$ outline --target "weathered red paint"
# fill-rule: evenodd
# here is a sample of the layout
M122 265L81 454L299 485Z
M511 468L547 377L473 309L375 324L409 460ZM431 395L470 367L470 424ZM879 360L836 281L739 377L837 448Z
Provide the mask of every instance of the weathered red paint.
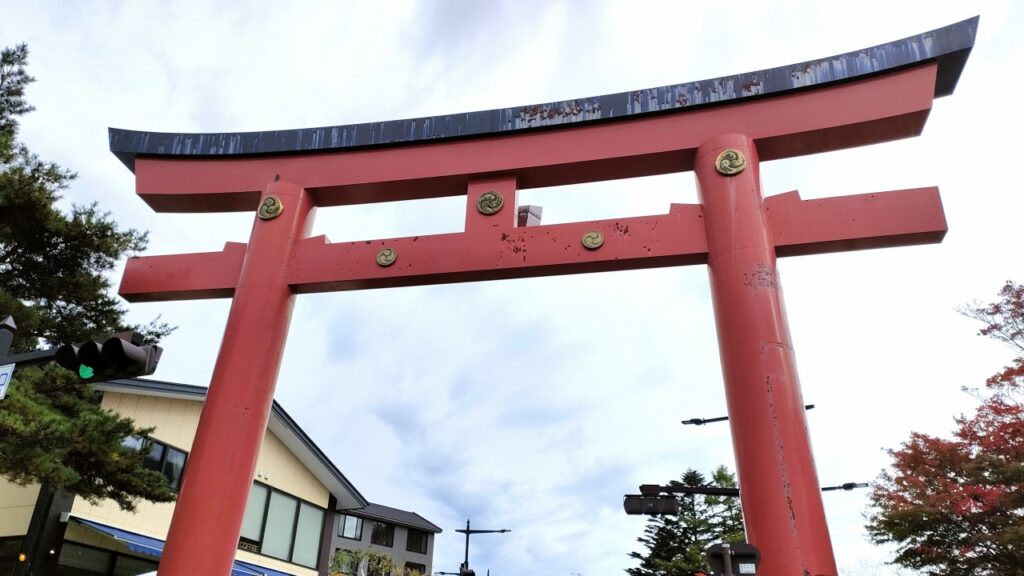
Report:
M288 276L289 286L297 293L307 293L661 267L707 263L707 246L702 206L694 204L673 204L666 215L649 216L515 228L513 206L507 206L496 216L488 218L475 211L476 194L469 193L466 232L424 236L332 243L322 236L298 240ZM933 187L803 201L795 191L766 198L766 210L772 223L773 241L780 256L800 255L940 242L947 229L937 188ZM141 257L129 260L119 293L131 302L221 297L230 297L245 255L245 244L229 243L223 252ZM599 251L585 250L579 240L588 230L599 230L609 239ZM387 269L376 265L375 255L384 246L398 251L399 260Z
M241 268L219 355L202 413L159 569L161 576L210 575L230 575L249 490L252 483L260 447L266 429L295 297L287 284L287 270L294 241L309 234L313 219L314 208L306 191L291 183L277 182L266 185L265 195L277 196L285 206L282 214L274 220L255 220L247 253Z
M708 267L742 504L748 539L762 550L761 573L782 575L837 574L806 426L804 409L777 268L771 225L761 192L757 151L752 140L742 135L721 135L710 140L698 150L695 169L698 183L698 194L704 206L708 246ZM715 169L716 156L728 149L739 150L746 158L746 170L729 177Z
M284 215L272 221L256 220L249 245L231 243L221 252L130 259L120 290L131 301L234 297L227 327L160 570L161 576L228 575L271 402L295 293L315 292L708 263L711 272L722 359L749 540L762 550L765 574L835 575L835 563L823 514L775 265L775 257L940 241L947 228L936 188L929 188L806 201L793 192L762 200L757 178L758 160L788 157L895 139L919 134L930 108L937 71L933 63L861 80L777 97L742 100L733 104L596 125L445 142L328 153L237 159L177 159L136 157L137 192L157 211L255 211L263 195L275 194L285 202ZM516 190L696 169L704 206L677 204L665 215L517 228ZM466 195L466 229L460 233L331 244L325 237L307 238L313 207L439 196ZM748 152L748 171L727 179L713 171L714 154L728 144ZM506 207L493 217L477 213L476 199L486 191L501 191ZM591 229L603 232L606 242L597 250L584 249L580 238ZM375 255L383 248L395 249L399 257L391 267L378 266Z
M337 152L266 157L193 159L140 157L135 160L136 191L156 211L174 212L253 211L264 185L278 178L301 185L311 193L318 207L424 198L463 195L471 178L515 175L518 189L525 189L669 173L692 170L695 150L714 134L745 133L756 141L763 161L792 157L915 136L923 129L933 98L937 66L933 63L867 79L770 98L754 98L729 105L579 127L444 142Z

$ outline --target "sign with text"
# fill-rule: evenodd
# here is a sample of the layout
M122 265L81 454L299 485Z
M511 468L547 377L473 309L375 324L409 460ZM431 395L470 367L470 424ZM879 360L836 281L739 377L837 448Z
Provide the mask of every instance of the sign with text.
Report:
M5 398L8 386L13 374L15 368L15 364L9 364L0 366L0 400Z

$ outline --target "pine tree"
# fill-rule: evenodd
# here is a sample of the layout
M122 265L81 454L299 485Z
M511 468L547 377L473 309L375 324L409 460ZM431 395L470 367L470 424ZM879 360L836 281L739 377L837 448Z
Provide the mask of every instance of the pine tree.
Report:
M129 329L138 329L151 341L169 333L168 326L154 322L145 328L126 326L123 308L110 292L109 272L123 255L144 249L147 235L133 229L123 230L95 205L71 207L67 213L55 205L76 175L54 163L43 161L18 140L18 117L33 110L25 98L25 89L34 79L26 73L28 48L21 45L0 51L0 318L12 315L18 326L10 352L15 353L68 343L75 343ZM0 407L0 476L20 484L39 483L53 490L63 490L93 502L109 497L125 509L133 509L138 498L161 502L175 499L161 473L143 468L140 453L121 445L124 437L149 433L99 406L97 394L71 373L52 366L44 368L19 368Z
M679 514L675 516L654 516L649 519L643 535L637 540L647 548L647 553L631 552L629 556L641 562L638 567L625 569L630 576L693 576L706 570L706 548L716 542L745 542L742 514L738 498L721 496L679 495ZM705 486L736 487L736 479L723 465L712 473L710 484L702 473L689 468L678 481L670 481L669 486L701 487Z

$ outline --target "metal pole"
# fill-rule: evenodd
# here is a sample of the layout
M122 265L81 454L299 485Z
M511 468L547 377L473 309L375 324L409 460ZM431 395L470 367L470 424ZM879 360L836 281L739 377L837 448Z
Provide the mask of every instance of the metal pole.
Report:
M721 553L723 561L724 576L733 576L731 557L732 555L731 547L729 543L723 543L722 546Z
M52 347L47 349L30 351L12 355L8 354L13 341L14 333L18 330L12 316L7 316L0 324L0 365L15 364L22 367L47 363L53 361L56 355L57 347Z
M14 333L17 329L16 325L12 316L7 316L0 324L0 357L4 357L8 355L13 339Z
M474 530L470 528L470 520L467 518L466 529L457 529L456 532L465 533L466 537L465 552L463 567L467 569L469 568L468 560L469 540L471 534L490 533L506 533L511 531L508 529L501 529L497 530L487 529L478 529Z

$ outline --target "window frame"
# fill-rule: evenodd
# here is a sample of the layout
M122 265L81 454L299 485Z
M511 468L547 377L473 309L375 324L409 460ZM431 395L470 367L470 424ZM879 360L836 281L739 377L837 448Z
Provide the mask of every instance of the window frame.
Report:
M65 540L61 544L61 554L63 554L65 546L76 547L85 550L97 551L108 555L108 561L103 574L107 576L115 574L122 558L126 558L134 561L139 561L152 564L155 571L158 567L159 561L145 555L133 555L79 542ZM60 564L60 555L58 555L56 566L58 570L62 566L67 567L67 564Z
M12 573L19 563L18 558L18 553L22 551L22 547L24 538L21 536L5 536L0 538L0 569L10 569L12 572L0 572L1 573Z
M347 571L343 568L339 568L340 574L347 576L353 576L358 573L358 564L359 564L353 556L350 556L349 559L352 563L351 571ZM335 556L339 552L345 552L351 555L353 555L355 551L350 549L344 548L335 548Z
M347 514L339 514L338 537L348 540L357 541L362 541L364 519L358 516ZM355 520L357 524L356 537L351 537L344 535L345 522L348 517Z
M406 532L406 551L426 555L429 548L429 532L413 528L407 528ZM413 548L412 545L411 537L414 533L417 534L422 535L422 550L417 548Z
M403 574L407 576L412 570L418 570L422 576L429 576L426 565L421 563L415 562L406 561L403 565Z
M392 548L394 547L394 543L395 525L390 523L378 520L374 520L373 527L371 531L371 535L370 544L381 546ZM375 538L378 526L385 527L387 536L386 542L377 542Z
M240 535L236 548L251 553L311 569L318 570L321 562L319 551L321 542L318 540L317 548L318 552L314 565L312 566L294 561L295 551L295 539L297 535L300 512L303 503L321 513L319 536L322 538L328 514L326 509L311 502L258 481L254 481L252 485L258 485L266 488L266 493L261 514L260 529L260 537L258 541ZM283 558L263 552L270 502L274 492L296 501L295 509L290 530L290 541L288 557ZM242 547L243 542L250 545L255 545L256 551L250 550Z
M158 472L166 479L167 486L174 492L180 492L181 484L187 468L190 452L149 436L141 436L132 434L122 440L122 446L135 450L142 456L144 468ZM169 454L173 451L182 454L184 459L181 468L181 472L174 481L165 472ZM154 446L161 446L161 454L155 468L146 466L145 459ZM138 441L140 446L136 447L128 442ZM148 449L144 454L143 449Z

